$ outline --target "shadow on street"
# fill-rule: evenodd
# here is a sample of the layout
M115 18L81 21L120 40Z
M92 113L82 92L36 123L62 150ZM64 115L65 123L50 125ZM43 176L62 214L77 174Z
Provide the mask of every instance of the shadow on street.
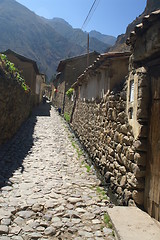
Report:
M12 183L9 179L13 174L15 170L19 169L20 174L24 171L23 165L23 161L26 156L31 153L31 149L37 139L33 137L34 129L35 125L37 121L37 116L50 116L51 103L46 103L45 104L41 104L33 110L33 112L31 116L22 124L20 128L17 132L13 137L13 138L8 141L0 146L0 188L7 185L12 185Z

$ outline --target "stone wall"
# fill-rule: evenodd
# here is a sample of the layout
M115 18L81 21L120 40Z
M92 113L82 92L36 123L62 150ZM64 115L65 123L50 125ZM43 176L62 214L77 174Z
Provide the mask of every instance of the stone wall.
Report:
M110 95L106 95L98 102L85 102L78 99L77 100L72 122L72 127L78 136L80 140L90 155L94 163L97 167L99 171L114 193L118 200L119 204L130 205L135 205L133 204L141 205L143 204L144 188L144 173L142 170L145 164L145 153L143 156L143 152L139 152L136 150L142 146L140 140L135 138L131 126L128 121L128 114L126 110L126 98L127 94L126 92L127 86L125 85L121 91L114 93L110 93Z
M24 121L29 115L31 111L32 107L33 99L30 92L26 93L23 88L19 85L15 79L10 77L9 75L7 76L0 68L0 144L4 143L5 141L9 139L13 136Z
M70 114L68 115L71 116L74 103L73 101L73 97L69 98L66 94L65 99L64 113Z
M160 221L160 180L160 146L159 148L160 138L159 124L160 120L160 30L159 26L160 20L160 10L158 10L143 18L142 23L136 27L134 32L131 33L128 42L131 47L133 55L130 67L128 86L129 91L129 83L134 81L135 88L136 100L132 103L127 100L127 109L132 108L133 112L132 116L129 122L133 126L134 134L139 135L138 140L136 145L137 149L137 153L141 156L139 161L144 164L141 168L140 176L145 175L144 208L149 214L157 220ZM155 1L147 1L147 7L152 8L153 2Z

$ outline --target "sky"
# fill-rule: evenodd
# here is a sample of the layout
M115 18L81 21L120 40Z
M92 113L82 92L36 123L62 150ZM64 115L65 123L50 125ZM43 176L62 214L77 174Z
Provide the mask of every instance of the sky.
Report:
M88 32L92 30L98 31L104 34L111 35L116 37L120 34L125 33L127 25L130 23L144 11L146 4L146 0L97 0L96 4L93 10L94 10L89 18L89 22L84 26L83 30ZM81 28L83 24L94 1L95 0L15 0L25 6L34 12L38 15L42 16L49 19L56 17L62 18L75 28Z

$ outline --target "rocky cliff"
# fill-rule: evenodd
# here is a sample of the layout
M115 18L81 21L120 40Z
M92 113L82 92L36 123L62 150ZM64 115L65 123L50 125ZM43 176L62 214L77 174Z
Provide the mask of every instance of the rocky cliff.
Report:
M128 26L126 30L126 33L118 36L116 43L113 47L110 48L110 51L127 51L131 48L130 47L126 45L126 40L129 36L131 31L133 31L136 25L139 24L144 16L149 14L157 9L160 9L160 1L158 0L147 0L147 4L145 9L144 12L131 23Z

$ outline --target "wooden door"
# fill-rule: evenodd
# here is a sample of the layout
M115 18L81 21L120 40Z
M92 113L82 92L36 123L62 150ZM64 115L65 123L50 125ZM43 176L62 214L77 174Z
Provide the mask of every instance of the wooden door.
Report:
M149 214L157 220L160 221L160 77L156 77L151 79L151 107L149 127L149 146L146 176L145 195L145 208Z

